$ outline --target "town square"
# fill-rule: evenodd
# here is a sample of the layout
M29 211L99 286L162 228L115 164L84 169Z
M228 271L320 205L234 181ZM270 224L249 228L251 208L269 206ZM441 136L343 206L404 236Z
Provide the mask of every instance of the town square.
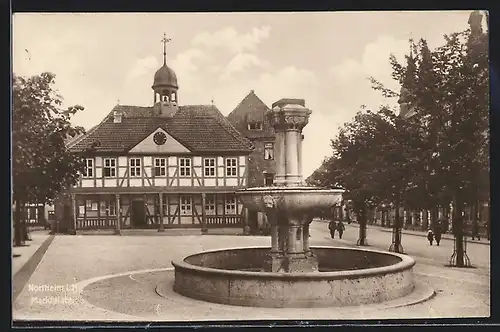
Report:
M12 281L14 322L45 321L82 322L167 322L309 320L367 320L490 317L489 93L487 13L481 11L401 12L73 14L15 14L13 20L13 128Z

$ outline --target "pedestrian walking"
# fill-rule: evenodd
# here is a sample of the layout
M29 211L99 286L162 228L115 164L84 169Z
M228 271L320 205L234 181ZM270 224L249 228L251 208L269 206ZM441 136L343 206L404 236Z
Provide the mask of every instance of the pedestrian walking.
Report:
M433 245L434 235L432 230L430 228L428 231L427 238L431 246Z
M473 222L472 229L472 240L474 240L476 236L478 240L480 240L479 229L479 220L477 219Z
M336 222L333 220L332 219L329 223L328 227L329 227L331 238L334 239L336 227Z
M337 229L339 236L340 239L342 239L343 232L345 231L345 227L342 221L339 221L337 224Z
M439 223L437 223L434 230L434 237L436 241L436 245L439 246L440 244L442 233L442 225Z

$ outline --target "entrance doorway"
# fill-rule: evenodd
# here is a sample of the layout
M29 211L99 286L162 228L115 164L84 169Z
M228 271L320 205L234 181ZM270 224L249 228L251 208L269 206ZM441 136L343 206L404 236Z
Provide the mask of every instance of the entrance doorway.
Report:
M136 201L132 201L131 210L131 221L132 227L137 228L142 228L146 227L145 205L144 201L138 200Z

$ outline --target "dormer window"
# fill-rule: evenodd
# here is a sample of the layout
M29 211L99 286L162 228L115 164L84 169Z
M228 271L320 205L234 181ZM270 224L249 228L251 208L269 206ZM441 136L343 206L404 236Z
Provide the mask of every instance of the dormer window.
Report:
M249 122L248 125L248 129L251 130L262 130L262 122Z
M113 116L113 122L116 123L120 123L122 122L122 118L123 114L119 111L114 111Z

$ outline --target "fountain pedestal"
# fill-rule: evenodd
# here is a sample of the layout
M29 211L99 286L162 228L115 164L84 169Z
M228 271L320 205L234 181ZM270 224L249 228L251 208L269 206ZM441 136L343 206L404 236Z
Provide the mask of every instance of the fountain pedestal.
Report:
M274 196L269 195L262 198L266 207L265 212L271 224L271 249L265 260L263 268L267 272L309 272L318 271L318 260L309 248L309 225L312 219L306 215L289 215L288 212L278 208L278 199Z

